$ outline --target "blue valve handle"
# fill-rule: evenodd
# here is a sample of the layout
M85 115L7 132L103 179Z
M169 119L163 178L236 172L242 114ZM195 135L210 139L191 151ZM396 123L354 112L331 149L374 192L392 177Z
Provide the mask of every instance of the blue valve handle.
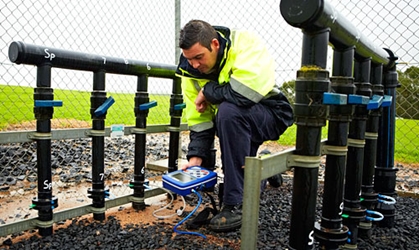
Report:
M388 95L384 95L384 99L381 106L384 107L389 107L391 105L392 101L392 96Z
M140 106L139 104L139 110L147 110L153 107L157 106L157 101L152 101L150 102L141 104Z
M325 92L323 95L323 104L330 105L346 105L348 99L346 94L333 93Z
M60 100L35 100L34 106L37 107L61 107L63 104L64 103Z
M94 111L95 116L101 116L105 114L110 107L115 101L111 95L107 100Z
M369 101L367 105L367 110L378 109L381 105L383 101L383 96L377 95L373 95L371 99Z
M185 108L186 106L186 104L185 103L182 103L174 105L174 110L180 110Z
M368 96L364 96L360 95L349 94L348 97L348 104L352 104L367 105L369 103L370 99Z

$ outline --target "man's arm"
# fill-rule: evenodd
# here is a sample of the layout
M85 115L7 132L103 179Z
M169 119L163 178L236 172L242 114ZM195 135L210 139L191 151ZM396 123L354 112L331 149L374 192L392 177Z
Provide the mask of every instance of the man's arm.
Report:
M232 103L238 106L249 107L255 104L255 102L240 94L234 91L231 87L230 83L226 83L221 85L214 81L210 81L204 86L203 90L203 94L208 102L215 104L219 104L225 101Z
M199 165L203 165L203 163L209 159L210 155L210 150L215 138L215 128L211 128L203 131L198 132L194 131L190 131L190 141L188 147L188 155L187 153L188 164L184 165L183 168L184 169L191 166Z

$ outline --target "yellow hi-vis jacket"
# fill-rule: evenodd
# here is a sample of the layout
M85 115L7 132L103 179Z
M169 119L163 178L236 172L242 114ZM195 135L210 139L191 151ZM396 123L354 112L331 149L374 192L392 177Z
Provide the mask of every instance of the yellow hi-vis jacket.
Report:
M217 60L218 66L218 79L210 79L211 77L200 73L192 68L182 54L176 73L177 76L181 77L183 94L186 105L184 112L190 130L196 132L200 132L214 127L213 121L217 111L217 105L210 104L204 113L200 113L196 111L194 102L200 90L210 81L215 81L222 85L230 82L231 89L246 98L255 103L267 98L274 94L278 94L279 90L275 86L275 72L274 61L266 47L258 37L252 33L247 31L232 31L230 36L228 31L226 35L219 32L220 49L219 54L221 60Z

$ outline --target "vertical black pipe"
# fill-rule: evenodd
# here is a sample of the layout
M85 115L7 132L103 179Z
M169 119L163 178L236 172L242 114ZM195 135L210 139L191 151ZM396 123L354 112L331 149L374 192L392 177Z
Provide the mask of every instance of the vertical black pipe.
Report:
M397 71L396 70L396 64L394 63L389 67L385 67L383 76L384 94L392 97L392 102L389 108L383 108L382 116L380 121L378 145L380 145L377 154L377 166L375 170L374 188L376 192L385 195L396 197L395 187L396 183L396 173L398 169L394 167L394 156L395 134L396 98L396 88L399 87ZM395 208L394 204L377 203L377 211L381 212L384 216L383 220L379 222L379 226L388 227L394 227L395 212ZM390 50L386 50L390 53L390 59L393 63L398 59Z
M169 154L168 171L171 172L178 170L179 141L180 139L180 128L182 113L183 108L180 106L183 102L182 92L181 87L181 82L180 78L175 78L173 81L172 90L172 94L170 100L170 117L171 115L169 130L170 135L169 148Z
M302 67L297 73L297 78L295 88L296 95L295 104L295 113L297 129L296 142L296 149L295 153L296 157L319 157L319 163L320 161L321 128L326 125L327 107L323 104L323 93L328 92L330 87L329 72L325 70L327 58L327 50L330 30L327 29L316 32L303 32L303 44ZM318 167L294 166L294 174L291 219L290 236L289 244L291 249L312 249L314 245L313 231L315 216L318 180Z
M47 135L45 139L37 137L36 139L37 147L37 153L38 197L33 198L33 208L38 210L39 221L48 222L53 220L53 208L58 206L58 199L52 196L52 181L51 158L51 139ZM37 86L34 91L34 100L53 100L53 90L51 87L51 66L47 64L37 66L37 80L36 84ZM35 105L34 111L36 122L36 130L37 134L47 134L51 132L51 121L53 114L53 107L36 107ZM41 227L39 229L39 234L42 236L47 236L52 235L52 222L51 226Z
M92 207L100 209L105 208L105 198L104 165L104 137L106 112L102 115L97 116L94 111L106 101L105 82L105 71L98 71L93 73L93 89L90 100L91 102L91 108L90 110L92 122L92 188L88 190L89 196L92 200ZM93 216L95 220L105 220L105 212L94 212Z
M369 210L374 210L377 200L378 195L374 190L374 173L376 162L379 121L383 107L378 107L380 108L371 110L367 122L366 127L365 142L364 159L362 175L362 184L361 205ZM371 79L372 95L384 96L382 81L383 68L382 64L374 64L373 62L371 70ZM369 238L371 235L372 221L361 221L359 224L359 237Z
M345 174L347 146L347 136L349 129L349 122L351 121L354 110L353 105L331 105L329 111L329 116L328 139L325 148L327 149L323 199L321 223L315 223L315 237L319 242L321 247L327 249L339 249L339 246L344 244L347 238L348 228L342 224L343 197ZM331 78L331 87L334 92L347 95L351 94L355 94L355 86L353 82L352 72L354 56L354 47L342 49L335 48L333 60L333 75Z
M347 247L349 248L356 247L358 239L358 227L359 221L365 218L365 208L361 207L360 199L362 180L362 175L364 152L365 141L366 123L369 112L367 109L366 105L356 105L354 115L349 127L348 142L348 148L344 196L344 224L349 228L350 233L348 237ZM356 94L371 97L370 71L371 67L371 58L365 58L355 57L354 75L356 90Z
M148 75L139 75L137 81L137 90L135 98L135 104L134 111L136 118L135 146L134 173L133 179L130 183L131 188L133 188L133 196L136 200L132 201L132 207L137 210L142 210L146 208L144 200L145 190L144 184L145 182L145 173L146 151L146 122L149 110L149 109L140 110L140 105L144 104L149 102L148 87Z

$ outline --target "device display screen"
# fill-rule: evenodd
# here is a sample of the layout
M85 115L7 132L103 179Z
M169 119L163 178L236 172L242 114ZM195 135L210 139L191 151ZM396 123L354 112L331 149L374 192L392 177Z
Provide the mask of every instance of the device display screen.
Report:
M196 179L196 177L182 173L183 172L178 172L178 173L171 175L171 177L179 181L184 183L192 181Z

